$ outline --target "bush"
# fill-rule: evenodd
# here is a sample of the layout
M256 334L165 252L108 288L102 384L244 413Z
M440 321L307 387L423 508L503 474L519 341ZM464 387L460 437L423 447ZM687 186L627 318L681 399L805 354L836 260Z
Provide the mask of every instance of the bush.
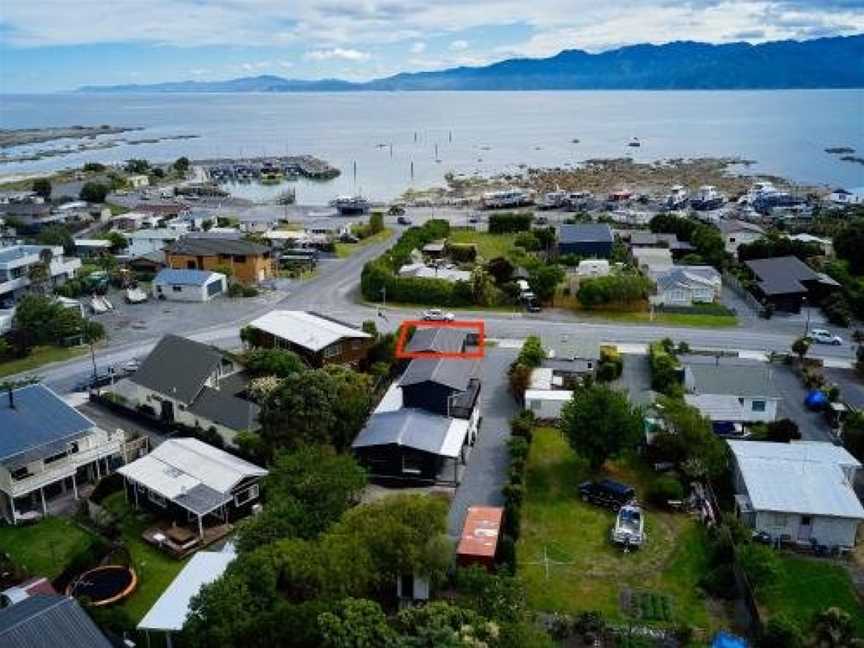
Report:
M92 203L103 203L109 191L109 187L101 183L95 182L87 182L82 187L79 193L79 198L84 201Z
M446 253L454 262L462 264L465 263L472 263L475 261L477 254L477 249L475 245L471 244L458 244L448 243L446 247Z
M651 484L648 490L648 499L657 506L663 507L667 507L669 501L681 501L684 497L684 488L679 480L672 477L660 477Z
M640 274L632 273L627 273L587 279L580 282L577 298L584 308L593 308L612 304L625 306L637 304L645 300L648 296L652 285L649 279Z
M515 233L530 230L533 219L533 214L500 213L489 216L488 231L492 234Z
M740 548L738 553L739 563L754 590L764 589L775 582L781 569L780 561L773 549L767 546L758 544L750 544Z
M521 364L533 368L538 368L546 357L546 352L539 337L533 335L526 338L521 349L516 361L517 364Z
M242 297L246 298L255 297L259 295L259 291L256 287L252 286L243 286L242 291Z
M597 380L601 382L611 382L620 377L623 372L623 361L619 359L618 361L604 361L600 363L597 373Z
M733 570L731 564L721 564L716 567L703 576L699 583L701 587L714 597L729 600L737 599L738 593L737 586Z
M521 232L515 237L514 244L515 246L520 247L529 252L539 250L541 246L540 242L533 232L529 231Z
M235 283L230 283L228 287L227 293L229 297L234 298L238 298L243 297L244 289L243 284Z
M660 342L656 342L649 345L649 361L652 373L652 380L651 385L653 390L663 393L668 393L680 387L680 377L681 366L666 340Z
M534 414L526 410L513 417L510 421L511 435L515 437L521 437L525 439L527 444L530 444L533 434L533 429L536 422Z
M530 450L530 446L528 440L525 436L513 436L508 441L508 448L511 461L526 461Z
M762 634L757 644L759 648L800 648L803 644L803 636L797 624L793 621L784 615L778 615L769 619L764 625Z

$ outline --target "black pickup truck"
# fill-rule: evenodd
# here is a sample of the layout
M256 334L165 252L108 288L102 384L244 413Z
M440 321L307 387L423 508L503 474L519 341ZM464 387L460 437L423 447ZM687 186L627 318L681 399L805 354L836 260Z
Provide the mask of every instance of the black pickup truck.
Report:
M597 481L587 481L579 484L579 490L582 500L617 511L623 506L633 501L636 495L635 491L631 486L612 480L605 479Z

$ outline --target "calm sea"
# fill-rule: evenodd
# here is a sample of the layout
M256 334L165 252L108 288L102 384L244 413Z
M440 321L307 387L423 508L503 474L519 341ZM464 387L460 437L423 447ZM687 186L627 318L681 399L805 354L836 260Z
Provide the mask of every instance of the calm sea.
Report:
M114 162L137 156L165 162L183 155L193 158L311 153L343 169L342 177L327 183L297 182L298 202L320 204L339 194L359 192L374 199L389 200L409 187L422 188L441 184L446 171L487 174L516 169L520 166L563 166L590 158L630 156L645 161L669 157L740 156L757 161L756 171L786 176L798 181L846 186L864 186L864 167L824 153L826 146L851 146L864 157L864 90L832 91L677 92L516 92L176 95L23 95L0 97L0 128L103 124L144 127L133 139L196 133L200 138L119 147L30 162L0 165L0 175L57 169L91 161ZM642 140L641 149L626 147L633 136Z

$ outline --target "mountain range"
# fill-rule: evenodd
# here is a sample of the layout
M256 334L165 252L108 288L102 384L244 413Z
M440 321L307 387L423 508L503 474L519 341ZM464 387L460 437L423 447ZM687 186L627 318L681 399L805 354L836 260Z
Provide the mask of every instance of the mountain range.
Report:
M219 81L187 81L146 84L80 87L78 92L103 93L195 93L383 91L538 90L644 90L854 88L864 87L864 34L852 36L823 38L805 41L777 41L753 45L745 42L718 44L678 41L661 45L639 44L594 54L579 50L565 50L549 58L514 58L484 66L451 68L438 71L404 73L364 82L353 82L336 79L299 80L267 75Z

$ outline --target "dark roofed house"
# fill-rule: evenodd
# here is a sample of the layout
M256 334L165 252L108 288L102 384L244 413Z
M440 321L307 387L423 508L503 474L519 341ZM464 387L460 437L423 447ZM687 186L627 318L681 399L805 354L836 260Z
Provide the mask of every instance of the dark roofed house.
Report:
M134 375L115 384L113 390L136 407L146 406L153 410L153 415L170 424L176 422L191 427L215 430L230 444L238 431L257 431L259 406L243 397L248 380L243 368L233 359L214 347L173 335L168 335L162 338Z
M99 629L77 602L71 597L59 596L35 595L28 598L14 605L0 610L0 646L7 648L112 648L112 644Z
M42 384L34 384L0 392L0 516L12 524L49 513L52 501L69 493L77 500L80 489L109 473L123 461L124 435L122 431L105 431L62 400L58 395Z
M611 227L606 224L591 223L593 224L565 224L560 226L558 248L559 254L571 254L588 257L610 258L612 251L614 237Z
M411 338L405 347L405 351L412 353L461 353L465 351L468 335L464 328L440 327L420 327L415 330Z
M472 416L480 391L480 382L477 376L478 366L476 362L465 360L440 358L442 359L414 359L408 366L399 383L402 390L404 406L419 408L445 416L468 418Z
M839 284L824 273L817 273L795 256L785 256L772 258L752 260L744 262L756 277L755 293L765 303L771 304L776 310L798 313L805 299L814 305L838 288Z

